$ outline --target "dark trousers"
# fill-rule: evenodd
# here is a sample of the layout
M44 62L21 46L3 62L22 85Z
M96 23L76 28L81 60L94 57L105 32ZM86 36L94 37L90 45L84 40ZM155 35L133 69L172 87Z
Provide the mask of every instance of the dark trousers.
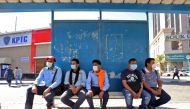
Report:
M169 102L171 98L170 95L168 95L163 89L161 92L161 96L160 94L159 99L156 99L155 95L151 93L150 92L151 96L151 99L149 103L149 105L154 106L152 107L157 107L162 105L168 102L168 100Z
M9 86L11 86L11 84L13 77L10 75L8 75L6 79L8 83Z
M180 79L178 73L174 73L173 78L174 79L176 75L178 77L178 81Z
M8 84L8 86L12 86L11 85L12 80L7 80Z
M25 109L32 109L33 105L34 95L36 94L32 93L32 87L31 87L27 89L26 100L25 105ZM49 93L44 97L47 102L47 104L48 106L53 105L53 99L55 95L54 92L50 92L52 93ZM39 95L43 95L43 93L47 88L48 87L42 86L37 86L37 94Z
M103 103L101 108L104 109L106 109L106 107L109 97L108 91L104 91L103 99ZM86 96L88 103L90 107L89 109L94 109L94 105L93 102L92 97L87 94ZM92 87L91 89L93 93L93 96L98 95L99 95L99 94L101 91L99 87Z
M61 101L65 104L73 109L79 109L81 104L84 102L86 97L85 92L83 89L79 91L76 95L78 98L78 99L75 103L71 100L70 99L73 95L74 97L74 95L71 89L69 89L63 93L61 97Z

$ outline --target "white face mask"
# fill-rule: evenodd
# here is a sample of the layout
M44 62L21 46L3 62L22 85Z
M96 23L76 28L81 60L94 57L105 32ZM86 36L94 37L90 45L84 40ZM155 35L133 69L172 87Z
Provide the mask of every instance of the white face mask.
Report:
M131 70L135 70L137 68L137 64L131 64L130 67Z
M77 70L77 66L75 65L71 65L71 69L75 70L76 68Z
M96 71L94 72L98 71L98 66L93 66L93 71Z
M54 63L48 62L46 62L46 66L49 68L51 68L53 64Z
M152 67L154 69L156 69L156 64L153 64Z

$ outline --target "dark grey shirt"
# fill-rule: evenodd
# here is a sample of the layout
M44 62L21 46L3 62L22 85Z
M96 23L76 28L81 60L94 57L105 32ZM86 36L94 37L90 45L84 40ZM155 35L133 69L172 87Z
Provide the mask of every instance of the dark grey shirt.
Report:
M143 71L142 74L142 78L145 82L149 84L150 87L157 87L158 84L157 81L160 80L160 76L159 75L156 71L150 72L146 69L148 68L144 68L145 74Z

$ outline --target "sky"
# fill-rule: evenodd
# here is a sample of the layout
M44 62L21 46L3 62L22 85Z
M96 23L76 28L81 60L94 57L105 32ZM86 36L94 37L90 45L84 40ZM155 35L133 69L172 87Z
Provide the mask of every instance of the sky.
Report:
M51 13L49 12L27 12L29 13L25 12L20 12L16 13L0 13L0 32L3 33L10 32L14 32L15 30L15 25L17 24L16 29L16 31L26 30L38 28L50 27L51 21ZM17 23L16 22L15 24L16 20L17 18Z
M17 31L27 30L34 29L46 28L50 27L51 23L51 12L10 12L8 13L0 13L0 33L12 32ZM62 12L58 11L60 12L55 12L55 20L97 20L99 19L99 15L98 11L90 11L90 12L74 11L70 12L66 11ZM123 12L122 12L102 12L102 19L107 20L113 19L116 20L146 20L146 14L144 13ZM152 40L152 34L153 36L152 29L152 14L149 14L149 28L150 40Z

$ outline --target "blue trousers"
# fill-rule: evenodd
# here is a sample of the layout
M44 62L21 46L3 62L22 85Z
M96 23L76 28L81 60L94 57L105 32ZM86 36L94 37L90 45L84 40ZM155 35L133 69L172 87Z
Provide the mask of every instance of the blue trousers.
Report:
M148 105L151 98L151 96L147 91L143 90L141 94L142 101L140 107L139 105L139 109L147 109L147 105ZM122 90L124 91L122 91L125 98L126 103L127 107L127 109L133 109L133 96L130 91L129 91L125 89Z
M20 75L17 75L15 78L16 84L17 86L19 80L20 84L22 84L22 81Z

